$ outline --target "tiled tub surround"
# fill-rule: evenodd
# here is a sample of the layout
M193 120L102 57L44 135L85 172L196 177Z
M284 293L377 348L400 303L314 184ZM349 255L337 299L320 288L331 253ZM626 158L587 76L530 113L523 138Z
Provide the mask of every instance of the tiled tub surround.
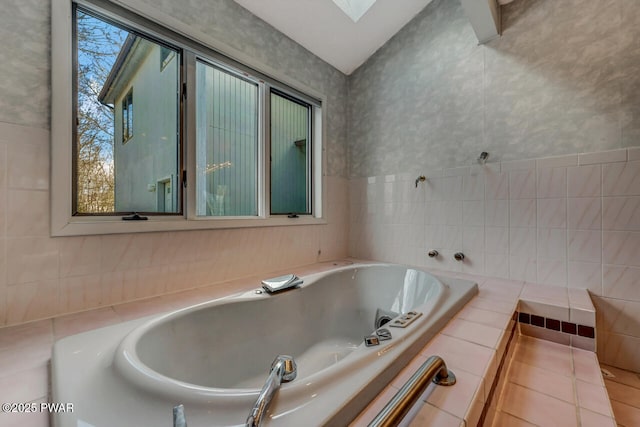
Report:
M49 366L53 343L57 340L67 336L151 315L172 311L205 301L256 288L264 277L253 276L220 284L132 302L94 309L89 311L8 327L0 328L0 402L46 402L50 397L50 383ZM50 425L48 415L43 413L27 414L14 414L0 413L0 427L46 427ZM334 268L336 263L328 262L282 271L271 271L266 277L293 272L301 276ZM350 263L350 261L337 263L343 265Z
M603 362L629 370L640 371L640 333L636 325L640 318L640 159L640 147L603 152L479 165L440 170L418 170L389 175L350 179L350 223L349 252L351 256L388 262L406 263L423 267L543 284L564 289L589 289L598 313L598 355ZM466 255L464 262L454 261L453 254L460 251ZM429 259L427 252L432 249L439 250L439 257ZM415 180L420 175L426 175L427 180L416 187Z
M190 424L223 426L236 425L245 419L267 377L269 365L277 354L286 354L294 357L298 366L296 380L281 387L269 409L274 425L295 427L306 425L343 425L356 416L418 352L478 291L476 282L446 277L437 278L418 270L397 265L356 263L314 275L305 275L303 284L298 288L278 295L256 294L255 289L219 300L197 305L148 322L148 318L116 325L55 342L52 360L52 398L56 401L74 401L77 408L73 414L55 414L53 423L58 427L75 427L80 419L98 427L119 424L123 426L162 425L168 420L162 409L183 402ZM389 328L391 341L380 340L380 347L367 348L362 339L372 333L379 310L394 311L419 312L406 328ZM122 409L114 418L113 407ZM399 320L394 320L390 326L398 326ZM85 376L76 377L78 370Z
M514 321L514 314L525 284L521 281L494 279L460 273L433 271L437 274L477 281L481 292L461 310L458 314L420 353L353 424L363 425L372 418L427 357L434 354L442 356L450 368L456 373L458 384L450 388L439 387L428 391L426 402L416 414L415 425L460 426L474 426L480 418L491 391ZM153 314L172 310L239 291L255 288L260 277L253 277L223 284L130 303L101 308L87 312L0 329L0 401L43 402L49 399L48 365L54 340L73 334ZM573 368L562 374L575 379L589 374L593 379L598 374L597 359L593 353L567 347L562 367L568 364ZM0 414L0 426L43 427L50 425L46 414ZM294 269L294 273L302 275L334 268L334 263L322 263ZM497 407L496 402L484 415L490 420ZM542 361L549 362L543 352L537 354ZM535 290L536 285L526 284L527 288ZM532 375L529 380L534 381L537 377ZM579 402L574 402L575 407L580 407ZM510 360L507 355L504 366ZM499 390L493 394L499 396Z

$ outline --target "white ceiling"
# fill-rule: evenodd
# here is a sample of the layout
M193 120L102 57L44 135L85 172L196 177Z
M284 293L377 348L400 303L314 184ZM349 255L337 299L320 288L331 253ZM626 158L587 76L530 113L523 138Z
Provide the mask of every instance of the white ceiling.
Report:
M331 0L234 0L239 4L345 74L350 74L362 64L378 49L424 8L432 0L377 0L369 10L355 23Z

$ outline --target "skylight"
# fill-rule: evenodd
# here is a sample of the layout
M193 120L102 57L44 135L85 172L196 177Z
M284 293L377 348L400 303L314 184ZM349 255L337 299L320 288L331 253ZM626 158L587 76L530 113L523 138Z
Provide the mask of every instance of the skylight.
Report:
M372 7L376 0L333 0L334 3L351 19L356 22Z

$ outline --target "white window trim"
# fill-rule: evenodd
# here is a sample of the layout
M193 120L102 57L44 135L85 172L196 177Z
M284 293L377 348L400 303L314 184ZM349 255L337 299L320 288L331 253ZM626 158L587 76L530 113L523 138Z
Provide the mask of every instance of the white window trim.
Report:
M73 104L72 77L72 0L52 0L52 8L51 137L51 236L66 236L150 232L189 230L327 224L323 213L326 189L324 171L326 167L326 150L323 136L327 134L327 96L296 81L279 71L260 63L253 58L161 12L138 0L111 0L111 2L160 24L171 30L219 52L280 82L321 101L322 109L314 108L314 168L313 214L290 218L281 215L269 216L264 210L258 217L196 217L195 160L195 124L195 114L187 114L188 122L183 130L186 150L187 187L184 195L183 216L152 215L145 221L123 221L121 216L72 216L72 151L73 145L72 112ZM186 109L194 108L195 94L188 92ZM261 179L260 198L267 198L265 179ZM186 69L187 73L195 73L195 69ZM92 4L79 0L78 4ZM260 166L265 169L265 159ZM259 206L264 206L262 199Z

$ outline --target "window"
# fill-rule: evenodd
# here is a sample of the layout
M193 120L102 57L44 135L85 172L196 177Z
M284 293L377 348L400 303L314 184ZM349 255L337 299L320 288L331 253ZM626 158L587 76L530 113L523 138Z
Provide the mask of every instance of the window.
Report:
M79 6L74 9L76 42L75 56L77 65L74 71L76 86L75 96L76 136L74 141L76 154L75 185L78 192L74 209L74 215L113 214L124 215L136 212L148 214L161 213L179 213L178 193L173 191L172 210L166 210L167 203L159 204L157 182L168 176L174 178L179 174L180 165L179 144L179 97L180 71L175 61L161 73L156 66L162 51L178 52L178 48L171 48L126 26L89 9ZM102 183L98 192L93 184L97 181ZM134 134L134 108L135 112L135 139Z
M259 144L259 106L260 90L259 83L237 74L223 70L198 60L196 67L197 80L196 84L197 90L196 110L197 114L197 178L198 216L258 216L258 204Z
M311 106L299 100L273 90L270 95L271 107L270 115L271 141L270 155L271 159L271 214L309 214L311 210L311 198L310 200L312 177L311 146L312 138L310 125L311 121Z
M375 4L376 0L332 0L352 21L357 23L362 16Z
M52 0L52 104L52 235L65 235L322 223L322 160L323 96L281 74L286 83L258 71L260 64L238 62L206 45L201 34L194 34L200 41L195 43L184 28L177 32L105 0ZM155 13L152 7L142 6L140 13ZM147 221L121 221L124 219L143 219Z
M133 90L131 88L122 101L121 106L122 112L121 116L122 124L122 143L126 143L133 135Z

